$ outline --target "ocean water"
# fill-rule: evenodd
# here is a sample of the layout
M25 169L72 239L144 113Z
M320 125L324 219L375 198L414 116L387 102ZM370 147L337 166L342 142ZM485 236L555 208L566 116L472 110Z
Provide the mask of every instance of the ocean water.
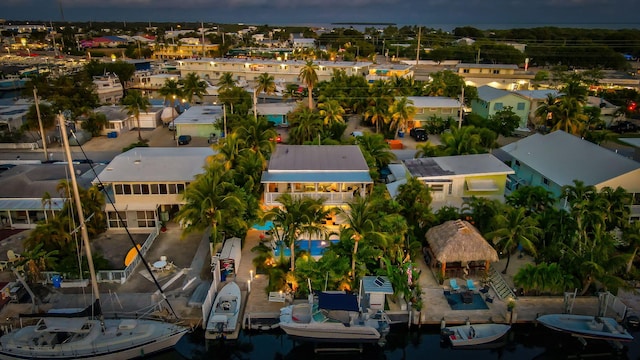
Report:
M242 332L238 341L205 340L202 332L198 331L188 334L179 342L174 350L153 356L153 360L184 359L254 359L260 360L311 359L396 359L400 360L423 359L450 359L471 358L475 360L492 359L571 359L575 358L616 359L640 359L640 332L631 332L636 338L634 342L624 343L625 348L617 352L607 341L589 340L585 347L574 337L548 329L542 326L528 325L515 325L502 342L481 348L467 349L452 349L446 342L442 342L439 333L439 326L426 326L409 330L403 325L394 325L385 345L381 347L377 345L365 345L362 352L315 352L313 344L294 342L279 329L268 332Z

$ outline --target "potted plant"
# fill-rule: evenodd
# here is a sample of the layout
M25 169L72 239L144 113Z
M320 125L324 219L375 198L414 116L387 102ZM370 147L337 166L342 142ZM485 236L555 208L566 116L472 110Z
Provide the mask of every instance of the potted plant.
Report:
M507 310L511 312L513 311L516 305L516 303L515 299L511 298L509 298L507 302Z
M160 223L160 228L161 232L166 232L167 228L166 227L166 222L162 221Z

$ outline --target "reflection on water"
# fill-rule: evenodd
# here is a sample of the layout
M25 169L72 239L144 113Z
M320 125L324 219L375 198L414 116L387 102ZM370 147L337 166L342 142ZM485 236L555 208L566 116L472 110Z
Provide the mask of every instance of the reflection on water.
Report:
M243 332L236 342L212 341L205 342L202 331L195 332L184 337L173 351L154 356L154 360L177 359L261 359L267 360L354 359L376 360L381 359L446 359L473 358L473 360L494 359L556 359L579 358L614 359L640 359L640 344L638 339L630 343L624 343L625 348L618 352L606 341L590 340L584 348L577 339L567 334L552 331L541 326L525 325L516 325L500 345L469 349L453 349L446 343L441 342L438 327L431 326L409 331L403 326L395 327L387 338L387 343L383 348L370 344L363 347L361 352L316 352L313 344L293 342L287 335L280 331L262 332ZM637 339L640 333L632 333Z

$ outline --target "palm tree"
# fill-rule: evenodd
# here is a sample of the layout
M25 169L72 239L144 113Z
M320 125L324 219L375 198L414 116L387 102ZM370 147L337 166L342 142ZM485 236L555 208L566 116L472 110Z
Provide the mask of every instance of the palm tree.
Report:
M285 244L290 248L291 258L291 271L295 271L295 252L296 242L301 234L320 231L320 227L314 224L318 213L323 207L323 199L314 199L307 197L292 197L289 193L278 196L277 201L281 204L281 207L276 207L266 212L264 218L273 221L276 235Z
M443 149L442 152L447 155L463 155L483 153L485 152L484 148L481 145L482 140L479 134L477 134L474 126L464 126L460 128L453 127L450 132L442 133L441 140Z
M264 93L266 95L271 95L275 93L276 89L276 85L274 77L266 73L262 73L256 80L256 86L254 94ZM263 101L266 101L266 98L263 98Z
M314 60L307 60L306 64L302 67L300 71L299 76L301 80L306 86L308 90L308 105L309 109L314 109L313 100L313 90L318 81L318 77L317 73L319 66L312 61Z
M26 265L26 269L28 280L34 283L40 280L41 271L43 271L54 264L60 251L56 250L48 251L43 248L45 243L40 243L35 245L33 248L27 249L21 254L22 264Z
M378 133L380 128L380 123L386 123L389 116L389 109L388 100L384 98L373 98L369 104L365 112L365 116L376 128L376 133Z
M558 117L558 109L557 105L559 101L558 97L551 93L547 93L545 100L535 109L535 116L538 121L538 125L541 125L545 127L545 129L549 129L553 127L553 120Z
M408 99L406 97L402 97L395 100L389 108L390 118L391 121L390 126L391 129L395 129L395 134L394 139L397 135L399 130L405 130L407 126L408 121L412 120L416 113L417 109L413 105L413 101Z
M137 122L138 134L138 139L141 143L143 140L141 134L140 117L140 113L148 111L149 107L151 106L149 101L146 97L142 96L141 92L136 90L129 90L126 96L123 100L123 104L125 105L127 110L127 114L131 116L135 116Z
M345 112L344 108L340 105L339 101L331 99L320 103L317 107L320 109L319 113L323 120L324 124L330 126L336 123L344 124L345 122L343 116Z
M164 99L165 105L172 101L171 106L175 106L176 98L182 98L182 90L179 86L179 82L175 80L171 79L166 79L164 85L157 91Z
M425 142L425 143L416 145L417 151L415 155L414 154L415 158L428 157L433 157L438 156L438 155L440 151L440 147L439 146L434 144L429 141Z
M231 72L225 72L220 76L219 80L216 85L219 86L219 87L221 91L227 90L236 86L236 82L233 78L233 73Z
M206 92L207 85L206 81L200 79L199 75L195 73L188 73L185 78L181 80L183 87L183 94L188 102L191 103L194 95L195 96L202 100Z
M376 220L377 214L374 208L371 204L369 197L356 197L348 203L348 210L341 208L337 208L337 213L342 219L341 223L346 225L343 229L341 226L341 233L346 233L348 237L354 241L351 265L351 273L352 279L356 280L356 261L359 242L366 238L375 237L379 239L384 237L383 233L376 232Z
M213 162L216 160L221 161L227 171L234 167L236 159L240 153L244 148L244 140L240 137L238 133L235 132L230 134L223 139L214 147L218 153L212 156L209 162Z
M311 109L303 106L300 106L289 115L289 135L288 144L302 144L308 141L313 141L320 133L322 129L322 121L319 114Z
M537 238L542 233L535 218L527 216L525 208L516 208L508 207L503 214L499 214L493 218L497 229L487 234L487 238L492 239L500 251L506 254L507 258L507 262L505 268L501 273L506 274L510 261L511 255L516 248L520 246L525 250L535 255Z
M553 119L554 123L553 130L561 130L576 135L581 135L588 121L588 116L583 113L583 106L577 98L566 97L561 97L557 105L557 118Z
M396 159L395 154L390 151L389 144L385 142L383 136L378 134L365 133L360 137L358 139L358 144L365 155L365 159L369 155L374 162L372 165L380 169L388 165L392 161Z
M553 206L555 202L555 197L550 191L540 186L524 186L519 188L506 197L506 203L515 207L523 207L526 209L527 215L538 214Z
M264 161L269 158L275 147L275 141L272 140L276 138L277 134L270 122L269 122L263 117L258 118L249 119L248 124L241 127L236 131L243 144L249 148L255 153Z
M205 168L205 173L198 175L195 180L185 190L183 196L185 203L178 213L176 219L185 225L183 235L195 231L201 231L211 227L211 239L214 244L218 242L219 234L224 231L227 235L234 229L248 228L243 214L247 211L243 192L232 181L233 171L226 170L222 163L212 163Z

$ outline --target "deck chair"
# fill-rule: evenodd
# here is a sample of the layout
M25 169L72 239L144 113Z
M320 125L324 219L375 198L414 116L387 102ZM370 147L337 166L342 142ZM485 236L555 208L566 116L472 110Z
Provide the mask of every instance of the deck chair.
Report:
M450 285L453 291L459 291L460 289L459 285L457 284L457 280L455 279L450 279Z
M473 291L477 290L474 284L473 280L469 279L467 279L467 287L469 291Z
M7 257L9 262L12 263L16 262L16 261L20 260L20 256L15 254L15 252L14 251L10 249L11 250L7 250Z

